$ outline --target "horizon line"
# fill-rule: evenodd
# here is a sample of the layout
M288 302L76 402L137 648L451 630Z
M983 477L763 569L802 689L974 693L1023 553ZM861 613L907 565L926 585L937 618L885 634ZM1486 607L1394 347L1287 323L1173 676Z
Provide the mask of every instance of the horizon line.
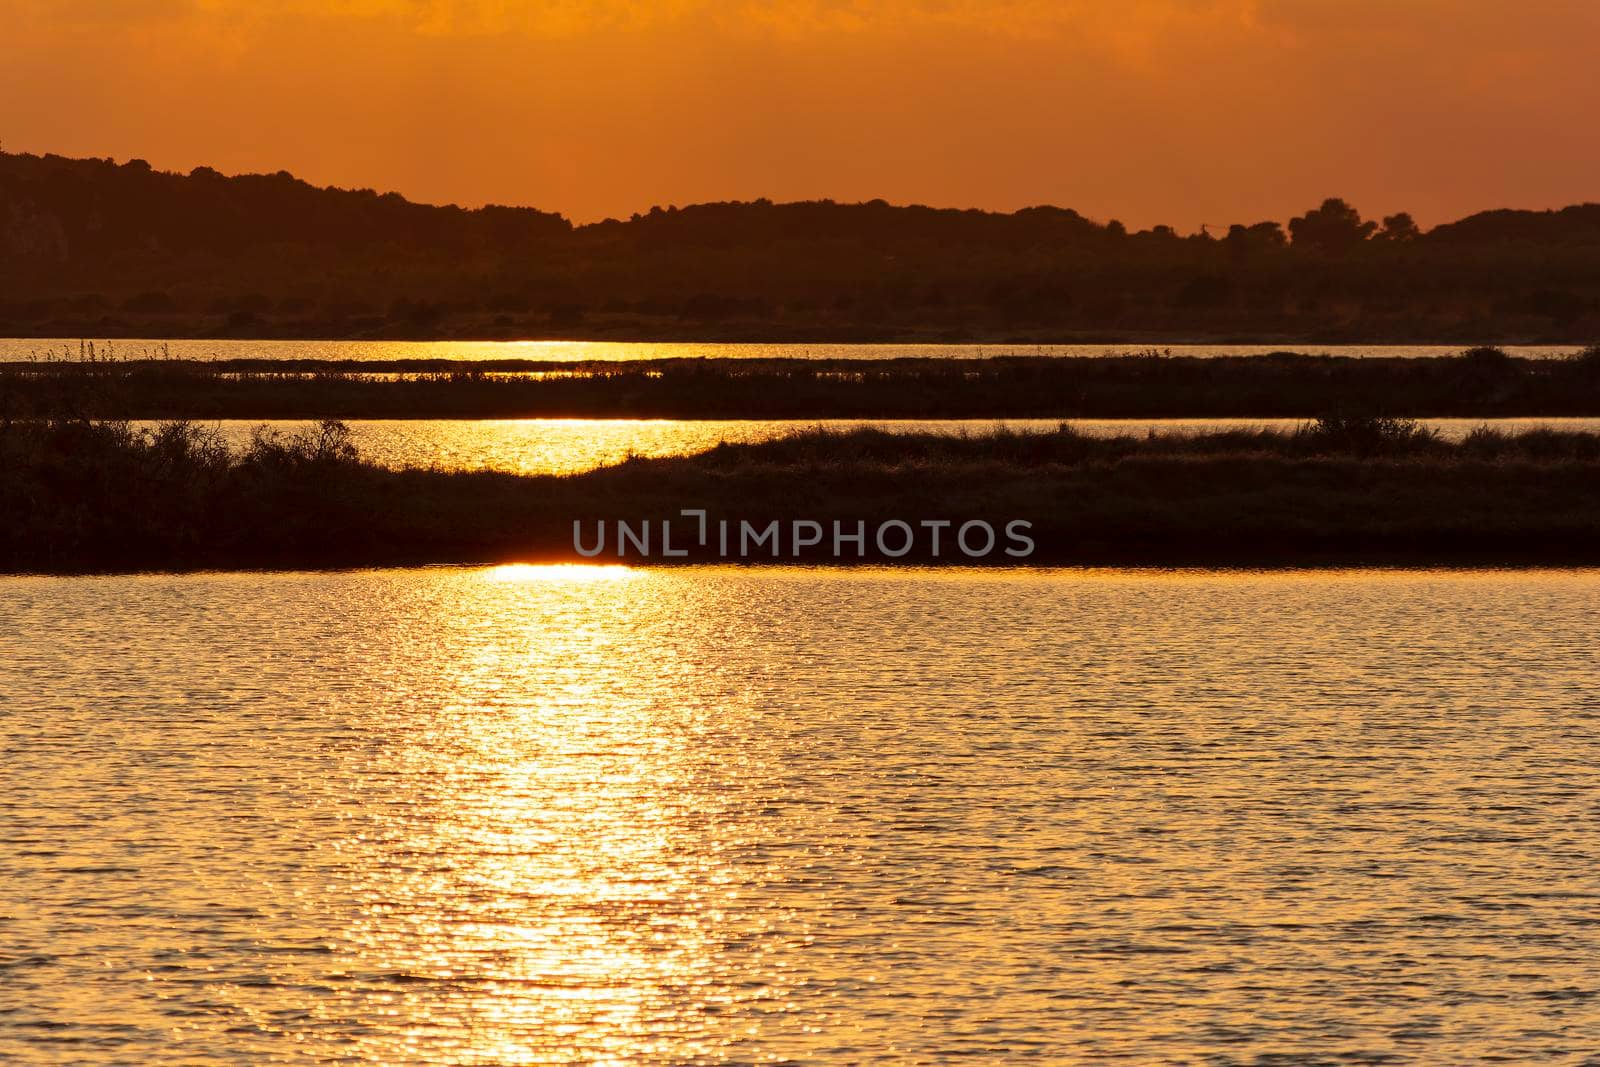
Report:
M372 194L380 198L396 198L418 207L469 212L492 210L527 211L563 220L573 231L610 224L625 224L658 213L668 213L706 207L770 205L776 207L825 204L843 207L883 206L894 209L1012 217L1030 211L1052 211L1073 215L1102 228L1121 223L1116 217L1103 219L1054 203L1035 203L1008 210L970 206L941 206L914 201L898 202L881 196L858 200L841 200L831 197L778 201L764 195L749 199L710 199L682 203L655 204L624 217L611 215L580 222L559 211L528 204L512 204L494 201L471 204L413 199L397 189L378 190L376 186L351 186L320 184L287 170L224 172L207 164L197 164L186 171L155 166L141 156L130 156L119 162L115 156L76 156L53 152L10 151L0 141L0 157L29 157L81 163L103 163L119 168L142 163L150 172L171 177L193 179L199 172L209 172L226 179L286 177L318 191ZM1574 208L1600 206L1600 200L1580 200L1554 208L1488 207L1420 229L1424 233L1483 215L1504 212L1554 214ZM1169 223L1156 223L1140 229L1125 227L1129 235L1165 229L1182 238L1196 237L1214 230L1225 233L1233 225L1251 226L1270 221L1284 226L1286 220L1259 218L1251 222L1199 223L1197 229L1182 232ZM1324 196L1306 210L1311 210L1328 200L1345 198Z

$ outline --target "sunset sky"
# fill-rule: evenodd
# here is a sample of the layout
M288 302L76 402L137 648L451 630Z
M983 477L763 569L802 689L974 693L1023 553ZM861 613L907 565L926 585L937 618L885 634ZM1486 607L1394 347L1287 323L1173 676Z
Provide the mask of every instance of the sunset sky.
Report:
M1494 206L1546 207L1599 198L1600 5L1588 0L910 0L500 2L488 0L0 0L0 145L7 150L147 159L161 169L288 170L319 184L397 189L415 200L531 204L583 221L669 204L722 199L873 199L1006 209L1047 202L1137 226L1285 219L1329 195L1346 196L1369 216L1409 209L1426 225Z

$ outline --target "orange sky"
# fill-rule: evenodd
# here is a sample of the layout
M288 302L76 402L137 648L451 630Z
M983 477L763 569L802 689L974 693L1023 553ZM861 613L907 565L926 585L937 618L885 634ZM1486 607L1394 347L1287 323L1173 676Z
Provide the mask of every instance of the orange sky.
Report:
M581 221L673 203L735 198L888 200L1005 209L1047 202L1139 226L1285 219L1329 195L1344 195L1370 216L1409 208L1425 225L1491 206L1544 207L1600 198L1600 2L1572 0L852 0L688 0L519 3L490 0L0 0L0 145L9 150L144 158L164 169L288 170L317 183L397 189L416 200L534 204Z

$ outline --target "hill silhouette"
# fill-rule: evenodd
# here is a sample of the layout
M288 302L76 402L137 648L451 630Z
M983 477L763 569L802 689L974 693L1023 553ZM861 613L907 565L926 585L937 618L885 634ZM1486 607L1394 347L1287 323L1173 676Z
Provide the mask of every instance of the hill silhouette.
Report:
M593 337L758 340L1300 340L1577 341L1600 334L1600 203L1547 211L1492 210L1422 232L1405 213L1369 221L1343 200L1330 199L1291 220L1239 223L1225 233L1181 235L1164 225L1137 232L1054 206L1003 213L870 203L719 203L666 208L584 226L532 208L491 206L472 210L412 203L395 193L317 188L286 173L227 177L203 166L185 175L155 171L147 163L0 153L0 333L19 336Z

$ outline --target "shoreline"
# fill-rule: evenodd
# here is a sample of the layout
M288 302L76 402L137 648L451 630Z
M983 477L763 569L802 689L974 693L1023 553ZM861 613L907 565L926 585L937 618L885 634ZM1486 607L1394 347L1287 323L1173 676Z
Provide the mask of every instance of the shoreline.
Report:
M1157 351L1095 356L1034 356L850 358L669 358L632 361L253 360L56 360L0 363L0 418L46 417L66 412L83 418L192 419L617 418L732 419L1312 418L1329 412L1444 417L1600 417L1600 345L1557 358L1526 358L1483 345L1448 357L1319 355L1291 352L1243 356L1169 355Z
M0 433L0 572L58 573L605 562L631 565L1190 566L1243 568L1600 565L1600 435L1542 430L1509 435L1488 430L1451 443L1400 419L1321 424L1291 433L1238 431L1188 436L1093 438L1066 431L957 438L864 430L807 432L680 457L637 459L571 476L381 468L361 460L337 423L300 437L260 439L241 452L230 451L202 429L179 424L142 432L114 423L9 424ZM682 521L687 508L751 533L733 557L707 537L693 545L677 526L673 541L686 555L662 556L663 532L651 543L649 525ZM1021 520L1032 550L1013 559L993 540L980 559L929 538L920 528L986 524L1001 537ZM644 538L617 551L620 532L593 558L577 551L573 526L592 547L594 531L621 522ZM896 524L913 529L885 543L883 530Z
M0 569L0 580L18 579L146 577L253 574L258 575L329 574L398 570L492 570L500 568L572 567L634 571L709 571L727 569L743 571L869 571L877 573L943 575L970 573L1001 575L1028 573L1071 574L1110 572L1193 574L1314 574L1343 572L1479 574L1483 573L1556 571L1600 575L1600 551L1574 557L1456 556L1340 556L1335 554L1293 559L1245 561L1228 557L1204 558L1090 557L1051 562L1032 560L988 564L972 561L940 563L870 560L748 560L709 559L689 561L584 559L569 556L441 559L400 557L363 562L249 561L187 565L81 567L48 569Z

